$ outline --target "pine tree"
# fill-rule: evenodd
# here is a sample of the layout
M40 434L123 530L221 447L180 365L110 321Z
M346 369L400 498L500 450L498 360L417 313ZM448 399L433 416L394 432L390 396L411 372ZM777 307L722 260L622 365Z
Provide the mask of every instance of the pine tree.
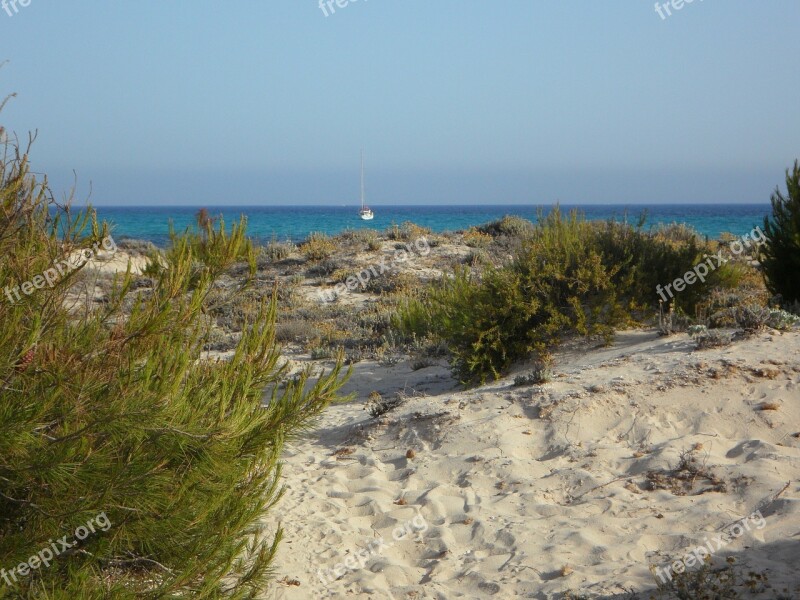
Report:
M280 458L285 442L302 433L334 398L343 382L341 359L333 370L312 383L308 372L284 386L275 339L276 297L264 299L256 317L246 327L230 361L209 362L201 357L208 330L204 314L215 279L246 257L251 277L257 268L243 221L227 231L224 224L174 236L162 269L154 269L150 287L134 286L131 272L119 277L108 299L93 304L87 269L65 270L53 282L17 296L14 290L107 237L108 229L89 211L75 212L54 202L46 183L32 176L27 155L8 142L0 145L0 570L0 598L247 598L263 592L281 532L269 519L269 510L281 497ZM74 542L76 530L101 515L111 525L26 573L16 568L66 536Z
M767 288L772 294L781 296L781 301L786 307L800 301L800 161L796 161L793 168L786 172L787 194L783 195L779 187L771 197L772 216L765 218L764 225L765 234L768 239L763 246L760 259Z

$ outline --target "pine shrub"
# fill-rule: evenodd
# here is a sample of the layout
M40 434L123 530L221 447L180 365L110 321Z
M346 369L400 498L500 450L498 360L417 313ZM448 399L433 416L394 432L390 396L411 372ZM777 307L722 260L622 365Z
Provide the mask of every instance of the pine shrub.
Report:
M787 192L785 196L778 187L771 198L772 216L764 219L764 230L767 240L762 249L760 259L767 288L774 295L779 295L784 306L789 306L800 301L800 161L795 161L794 167L786 172Z
M15 302L0 295L0 566L5 574L63 537L103 513L111 528L94 533L69 550L12 582L0 581L0 596L19 598L249 598L263 591L282 531L265 516L282 495L279 460L286 441L302 433L334 398L342 383L341 360L331 372L311 385L308 372L284 387L275 338L276 300L263 300L256 318L248 323L230 361L210 362L200 359L207 338L206 300L218 276L236 261L248 256L251 275L256 267L243 222L226 232L223 224L173 236L163 267L152 271L153 291L136 296L131 273L120 276L105 303L75 306L74 293L86 269L77 269ZM27 155L8 147L0 162L0 285L13 287L31 280L77 250L89 248L109 233L89 211L78 213L56 205L45 184L32 177Z

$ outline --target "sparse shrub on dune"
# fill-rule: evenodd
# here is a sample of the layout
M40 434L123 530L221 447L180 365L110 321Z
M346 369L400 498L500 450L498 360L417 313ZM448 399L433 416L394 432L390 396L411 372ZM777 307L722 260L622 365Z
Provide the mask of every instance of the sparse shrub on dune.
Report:
M207 310L214 284L225 270L244 258L256 270L243 224L226 231L219 225L174 236L164 256L165 266L152 275L152 292L140 295L125 313L132 276L123 274L103 304L70 313L64 304L70 289L83 274L79 270L15 304L0 301L0 563L5 568L24 562L102 512L107 516L111 528L89 536L72 550L18 579L16 587L4 589L5 598L246 598L262 593L281 534L276 522L270 525L269 510L281 496L279 459L285 443L308 427L334 397L341 384L341 363L312 386L307 373L264 401L264 389L283 380L275 334L276 300L261 302L255 317L243 324L230 362L201 362L202 347L223 341L209 336ZM89 246L106 233L89 212L77 214L55 206L47 189L31 176L26 154L0 155L0 280L16 285L44 271L57 258Z
M524 238L530 236L534 231L535 227L534 223L527 219L512 215L507 215L498 220L476 228L480 232L495 237L503 236L517 238Z
M763 286L759 288L742 283L735 288L720 288L712 290L705 302L699 304L696 311L698 322L706 324L711 328L734 328L738 326L737 319L737 310L745 306L767 306L768 295ZM745 276L749 279L749 272Z
M271 262L278 262L287 259L295 249L294 245L290 242L280 242L274 239L265 246L261 248L261 255Z
M684 223L672 223L668 224L662 224L657 227L654 233L659 238L671 242L676 242L681 244L702 243L701 237L696 230ZM731 241L737 239L734 235Z
M408 221L400 225L392 224L386 231L385 235L389 240L396 241L413 242L420 238L431 235L432 230L426 227L420 226Z
M418 278L411 273L406 272L402 270L393 270L393 271L370 278L366 284L365 289L366 293L381 294L390 294L407 293L419 284Z
M789 330L800 325L800 317L787 311L776 309L771 309L769 315L767 324L774 329L784 331Z
M764 329L767 325L771 315L770 309L757 305L738 306L734 312L736 324L747 334L753 334Z
M706 326L702 325L696 325L688 328L687 332L695 341L697 350L701 350L722 347L729 345L732 341L731 335L714 330L708 330Z
M301 252L308 260L319 261L329 258L336 250L336 245L332 239L327 235L323 233L312 233L305 242L302 243L299 248Z
M539 385L547 383L552 379L552 372L547 361L540 361L527 373L516 376L514 380L514 385L518 387L533 385Z
M317 330L313 323L303 320L293 320L276 324L276 339L281 342L302 342L314 339L317 335Z
M354 242L358 244L363 244L369 251L375 251L381 248L381 244L377 231L372 229L349 229L342 233L337 237L343 240Z
M480 249L488 247L492 243L493 239L491 235L482 232L476 228L473 228L464 233L463 239L467 246Z
M468 253L463 260L464 264L475 267L483 265L490 264L491 260L487 252L481 248L476 248Z
M340 260L333 258L325 258L309 267L307 271L308 275L313 276L328 276L342 270L344 263Z

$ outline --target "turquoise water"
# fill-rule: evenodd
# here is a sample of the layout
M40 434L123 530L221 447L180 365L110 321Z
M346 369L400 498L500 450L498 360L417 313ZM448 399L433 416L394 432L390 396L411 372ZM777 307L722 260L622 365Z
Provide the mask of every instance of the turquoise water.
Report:
M438 232L460 230L501 218L509 213L536 221L537 207L532 205L486 205L482 206L374 206L375 220L367 222L358 219L358 207L313 207L309 206L287 207L206 207L212 216L223 215L228 225L243 214L248 217L248 235L261 242L273 239L300 241L313 232L336 234L348 229L372 228L383 231L392 224L410 221ZM647 211L646 228L662 223L685 223L704 235L714 238L725 232L743 235L762 223L765 216L771 212L769 204L708 204L704 205L590 205L574 207L562 205L562 209L578 208L590 219L625 219L636 224L640 215ZM169 220L173 221L178 231L194 223L198 207L97 207L99 218L111 222L113 235L118 239L131 238L148 240L162 246L168 239Z

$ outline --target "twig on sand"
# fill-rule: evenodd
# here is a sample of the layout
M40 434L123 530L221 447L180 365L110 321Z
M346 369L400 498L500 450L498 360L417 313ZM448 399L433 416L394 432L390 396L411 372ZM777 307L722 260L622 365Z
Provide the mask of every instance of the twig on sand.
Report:
M773 502L789 488L791 484L791 480L785 484L785 486L773 497L772 502Z
M572 504L575 501L596 490L607 486L615 482L620 480L627 479L630 475L624 475L616 478L606 483L596 486L574 498L572 498L568 504Z
M779 491L769 500L766 498L757 504L757 507L750 513L753 514L756 512L761 512L778 499L791 485L791 480L785 484L783 488ZM717 531L726 529L741 519L737 519L717 529Z

